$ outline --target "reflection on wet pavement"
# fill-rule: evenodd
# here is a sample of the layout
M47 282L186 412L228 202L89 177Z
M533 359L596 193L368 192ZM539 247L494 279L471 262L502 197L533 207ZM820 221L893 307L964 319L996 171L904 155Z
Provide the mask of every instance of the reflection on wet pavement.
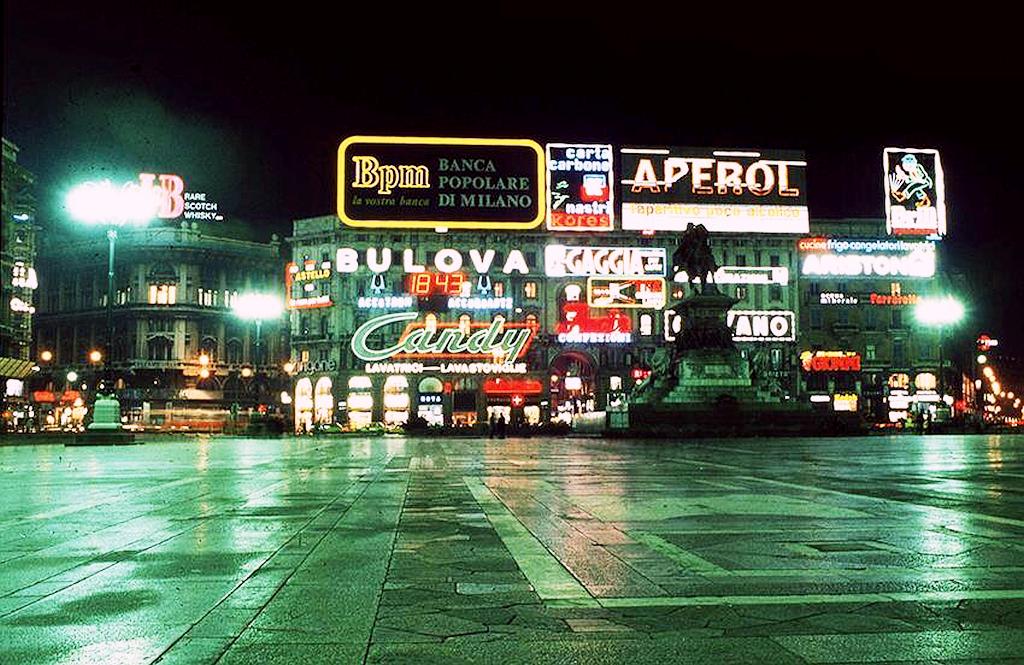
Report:
M159 439L131 448L0 447L0 663L638 662L1020 662L1024 641L1024 437L932 437L664 442L542 439Z

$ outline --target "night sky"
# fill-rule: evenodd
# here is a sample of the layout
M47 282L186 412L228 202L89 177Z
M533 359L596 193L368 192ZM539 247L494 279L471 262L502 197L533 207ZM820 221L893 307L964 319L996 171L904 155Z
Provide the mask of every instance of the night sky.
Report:
M263 236L288 233L291 219L334 212L336 145L350 134L531 137L539 140L801 149L807 151L811 218L882 216L881 149L886 145L939 148L943 156L951 233L943 248L946 265L967 275L975 289L968 326L1021 346L1024 282L1016 268L1023 235L1017 161L1024 147L1018 98L1024 79L1013 22L989 15L938 17L912 3L852 3L847 11L830 6L769 3L788 9L757 14L721 3L696 13L684 3L616 3L614 13L603 4L523 3L482 11L479 5L417 3L415 11L380 2L381 13L345 6L334 14L221 3L43 3L24 0L4 3L4 136L21 146L20 161L39 176L40 223L59 224L61 192L83 177L133 175L143 170L182 174L190 190L207 191L229 217L254 224Z

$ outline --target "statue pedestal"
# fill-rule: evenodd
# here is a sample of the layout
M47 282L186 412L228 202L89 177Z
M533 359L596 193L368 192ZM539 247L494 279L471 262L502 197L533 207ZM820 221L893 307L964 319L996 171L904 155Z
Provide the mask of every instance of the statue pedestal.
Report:
M121 421L120 402L112 396L102 395L97 395L93 408L93 421L84 433L76 434L71 442L65 444L69 446L96 445L130 445L137 442L134 433L124 430Z

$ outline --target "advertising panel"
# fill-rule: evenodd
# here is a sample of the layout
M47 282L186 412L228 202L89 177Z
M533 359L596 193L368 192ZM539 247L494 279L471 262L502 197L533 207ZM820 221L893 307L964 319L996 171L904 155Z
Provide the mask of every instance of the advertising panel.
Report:
M548 210L547 224L548 230L563 231L610 231L614 229L613 158L612 146L607 144L578 144L550 143L546 145L547 157L547 173L546 186Z
M890 235L946 236L946 214L944 188L944 178L938 151L934 149L890 148L883 150L883 165L887 230Z
M727 324L733 332L733 340L739 342L771 342L794 341L796 337L795 332L795 313L788 310L730 310L727 315Z
M536 328L528 323L507 321L503 316L495 316L489 323L473 322L467 326L456 323L438 323L428 325L426 321L417 321L419 312L397 312L374 317L357 328L351 340L351 349L355 356L366 363L366 373L406 374L433 371L444 374L481 374L526 373L526 364L520 361L526 353L536 333ZM393 342L381 344L379 339L393 336ZM395 334L398 325L404 325L404 329Z
M356 136L343 140L338 150L338 215L344 224L355 227L394 228L530 229L539 226L547 216L544 196L545 168L544 152L535 141L524 139L477 139L414 137Z
M800 354L801 365L804 371L813 372L824 372L843 371L857 372L861 370L861 355L852 351L805 351Z
M797 244L801 257L801 276L865 277L928 278L934 276L936 267L935 242L926 240L880 239L857 239L813 237L800 239Z
M547 245L545 249L545 272L548 277L582 276L664 276L666 267L666 250L662 248L643 247L639 248L607 247L573 247L561 245Z
M591 307L602 308L620 307L624 308L663 309L666 303L666 283L664 278L624 277L589 277L587 283L588 303Z
M620 149L622 176L620 191L622 228L627 230L652 231L683 231L689 223L702 224L711 232L748 233L805 233L810 229L806 195L806 162L802 152L773 150L717 150L706 148L662 147L648 148L628 147Z
M289 262L285 269L285 305L287 309L298 309L328 307L333 304L329 293L321 293L323 284L329 285L332 273L330 261L318 262L311 260L306 260L300 265L294 262Z
M713 281L717 284L739 284L766 285L770 284L787 285L789 280L789 271L787 267L779 266L760 267L752 266L721 266L713 275ZM685 271L680 271L675 277L676 282L688 282L689 278Z

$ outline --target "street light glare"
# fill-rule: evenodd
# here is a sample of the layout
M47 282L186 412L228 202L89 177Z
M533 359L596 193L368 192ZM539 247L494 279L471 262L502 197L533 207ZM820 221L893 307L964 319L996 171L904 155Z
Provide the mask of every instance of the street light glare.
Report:
M160 193L154 188L145 188L132 182L124 187L117 187L107 180L82 183L71 189L66 198L66 207L71 217L78 221L90 224L122 225L127 224L144 224L155 217L160 204Z
M69 383L73 383L77 381L78 380L78 376L77 372L73 371L69 371L67 374L67 379Z
M249 293L240 295L236 298L233 308L234 313L241 318L249 320L269 320L279 318L284 310L283 302L280 297L270 294Z
M915 309L915 316L918 322L927 325L936 325L940 326L954 324L960 321L964 315L964 306L953 297L947 296L939 298L924 298L920 300Z

